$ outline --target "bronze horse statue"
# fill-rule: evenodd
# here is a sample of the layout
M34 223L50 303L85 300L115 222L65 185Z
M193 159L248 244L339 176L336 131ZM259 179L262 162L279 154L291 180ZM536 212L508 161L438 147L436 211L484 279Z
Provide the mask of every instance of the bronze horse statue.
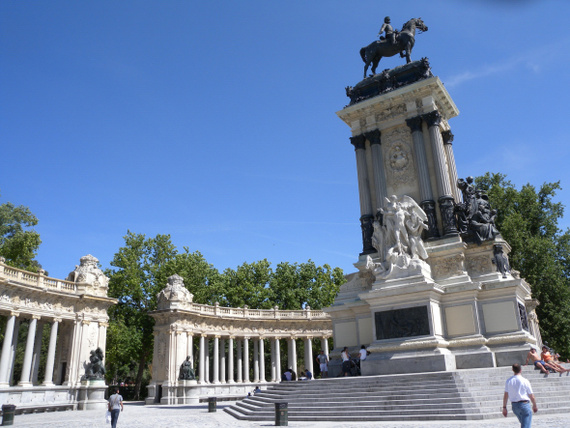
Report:
M421 18L413 18L404 24L401 32L397 35L395 45L388 40L382 40L373 42L360 50L360 54L365 64L364 71L364 79L371 63L372 65L371 71L374 75L376 73L376 69L382 57L390 57L400 53L401 57L406 57L407 64L411 62L411 54L415 41L415 32L416 28L421 32L429 30ZM405 50L405 56L403 53Z

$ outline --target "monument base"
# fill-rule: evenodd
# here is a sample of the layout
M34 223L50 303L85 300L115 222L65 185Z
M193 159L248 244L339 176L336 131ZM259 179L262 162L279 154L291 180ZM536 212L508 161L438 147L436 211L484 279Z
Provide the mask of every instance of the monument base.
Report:
M107 390L107 387L104 380L92 380L88 381L82 381L81 385L78 389L78 395L77 410L106 410L109 404L105 398L105 394Z

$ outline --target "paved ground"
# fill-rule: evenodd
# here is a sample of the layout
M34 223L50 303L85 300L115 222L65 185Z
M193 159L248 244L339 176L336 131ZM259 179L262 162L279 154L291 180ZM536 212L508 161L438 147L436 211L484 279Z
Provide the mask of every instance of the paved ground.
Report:
M217 413L208 413L207 405L185 406L144 406L140 403L127 403L124 410L119 419L118 428L178 428L192 426L203 428L220 427L240 428L245 427L265 427L274 426L274 422L248 422L236 420L222 410L225 404L219 404ZM351 423L329 422L289 422L290 427L314 428L333 427L341 426L345 428L378 427L403 428L425 427L440 428L467 428L471 427L486 428L513 428L521 426L509 410L509 417L482 421L465 421L449 422L435 421L413 422L357 422ZM97 427L111 427L105 423L105 411L68 411L62 412L22 415L15 415L14 427L86 428ZM570 428L570 415L566 414L554 415L540 415L540 411L533 417L533 428Z

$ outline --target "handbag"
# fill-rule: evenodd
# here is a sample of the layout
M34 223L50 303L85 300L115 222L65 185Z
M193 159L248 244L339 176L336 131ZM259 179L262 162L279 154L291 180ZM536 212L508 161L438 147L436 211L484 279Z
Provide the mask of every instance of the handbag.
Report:
M106 423L111 423L111 413L108 409L106 412L106 416L105 417Z

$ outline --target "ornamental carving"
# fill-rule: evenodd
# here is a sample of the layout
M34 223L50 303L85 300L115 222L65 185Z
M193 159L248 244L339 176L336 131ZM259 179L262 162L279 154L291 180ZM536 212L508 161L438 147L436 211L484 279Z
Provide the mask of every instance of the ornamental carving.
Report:
M193 295L185 288L183 278L176 274L169 277L167 286L158 294L158 309L164 309L169 308L173 302L181 303L183 307L185 303L192 303Z
M100 296L107 296L108 284L109 280L99 268L98 265L99 260L90 254L80 258L80 265L75 267L75 270L68 275L67 280L87 287L85 291L89 294Z
M463 262L465 258L464 254L459 254L454 256L438 259L432 261L432 272L434 275L434 279L441 279L464 274L465 272L463 268Z
M466 262L468 271L471 276L477 276L492 272L493 269L492 260L489 256L476 256L474 257L468 257Z
M404 127L399 128L387 134L383 140L385 148L385 167L387 179L392 186L397 187L411 182L415 178L414 171L413 159L410 141L410 134L408 129Z
M406 108L405 104L401 104L384 109L376 115L376 122L382 122L391 119L406 113Z

